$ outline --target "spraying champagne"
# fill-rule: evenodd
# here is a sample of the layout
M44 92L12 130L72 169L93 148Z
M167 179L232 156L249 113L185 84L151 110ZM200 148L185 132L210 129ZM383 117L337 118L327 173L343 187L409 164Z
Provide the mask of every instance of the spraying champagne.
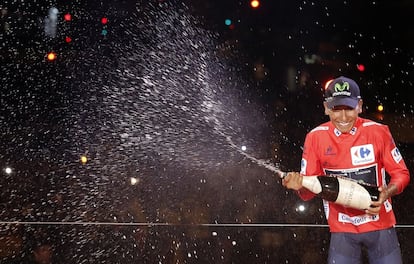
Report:
M302 186L314 193L319 197L326 200L340 204L344 206L362 210L364 210L371 207L371 201L378 201L379 197L379 191L377 186L356 181L346 177L325 175L323 176L307 176L303 177ZM276 166L270 163L256 158L240 150L230 137L224 135L226 138L229 144L243 155L258 164L278 174L280 178L286 177L287 173L280 170L278 165Z
M338 176L325 175L323 176L304 176L302 182L302 186L314 193L319 197L328 201L334 202L344 206L362 210L364 210L370 207L372 201L378 201L379 197L379 191L377 186L365 183L362 183L346 177ZM286 177L287 173L279 170L276 171L280 178Z

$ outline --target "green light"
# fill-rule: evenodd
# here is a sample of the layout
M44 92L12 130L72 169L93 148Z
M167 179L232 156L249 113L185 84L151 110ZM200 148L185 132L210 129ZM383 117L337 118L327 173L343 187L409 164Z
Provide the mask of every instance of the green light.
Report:
M106 29L104 29L101 31L101 35L106 36L108 32Z

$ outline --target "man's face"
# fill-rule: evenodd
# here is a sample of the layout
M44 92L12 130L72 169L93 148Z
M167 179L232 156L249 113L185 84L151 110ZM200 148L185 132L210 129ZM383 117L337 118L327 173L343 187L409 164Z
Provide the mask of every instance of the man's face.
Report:
M356 108L350 108L352 107L342 105L333 107L332 109L328 108L326 102L324 104L325 110L325 114L327 114L334 125L341 133L348 133L354 126L356 120L362 108L362 101L359 101L359 102Z

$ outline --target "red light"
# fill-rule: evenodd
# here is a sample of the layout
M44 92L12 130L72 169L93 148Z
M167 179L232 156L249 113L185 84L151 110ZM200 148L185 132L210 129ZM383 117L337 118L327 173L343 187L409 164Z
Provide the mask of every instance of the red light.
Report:
M362 64L357 64L357 69L361 72L365 71L365 66Z
M65 37L65 42L68 43L70 43L72 40L72 38L68 36Z
M72 17L71 19L71 14L70 13L66 13L64 16L64 20L67 21L71 21Z
M106 17L102 17L101 20L102 25L103 24L107 24L108 20Z
M57 57L56 53L52 52L49 52L47 55L47 59L50 61L54 61Z
M258 0L252 0L250 3L250 4L252 8L258 8L260 5L260 1Z

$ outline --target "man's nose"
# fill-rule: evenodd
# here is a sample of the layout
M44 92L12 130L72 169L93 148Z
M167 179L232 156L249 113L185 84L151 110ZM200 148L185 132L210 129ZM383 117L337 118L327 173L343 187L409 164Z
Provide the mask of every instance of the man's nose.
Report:
M340 111L339 116L341 120L346 120L347 117L345 109L341 110Z

